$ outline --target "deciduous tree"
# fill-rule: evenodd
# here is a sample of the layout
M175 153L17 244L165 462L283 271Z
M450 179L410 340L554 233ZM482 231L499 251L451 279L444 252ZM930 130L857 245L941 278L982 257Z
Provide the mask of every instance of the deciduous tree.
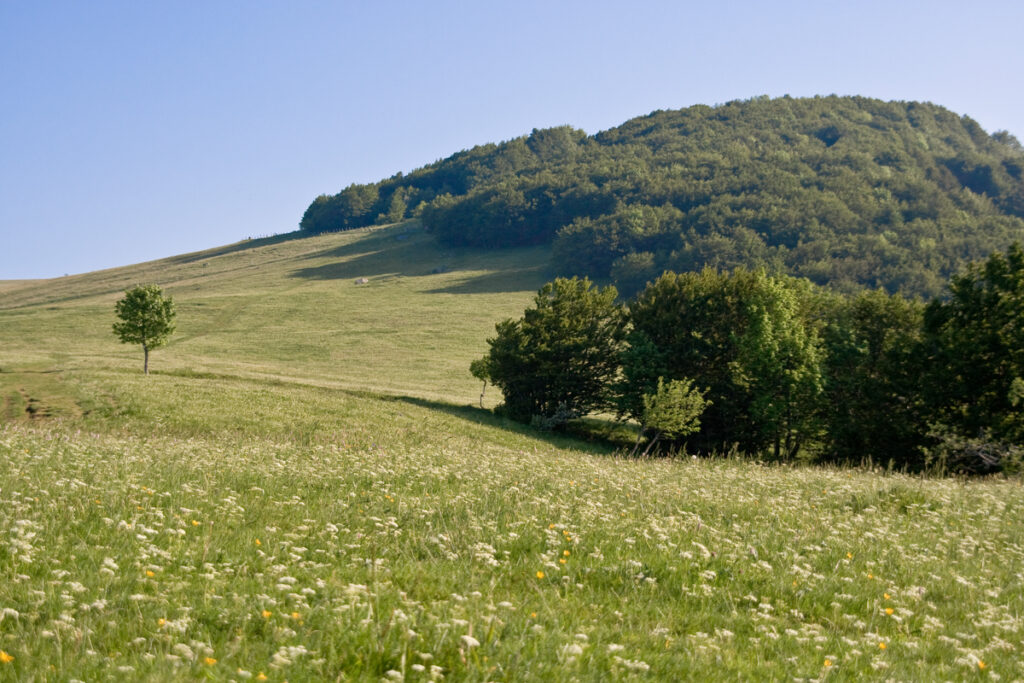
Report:
M113 324L113 330L122 343L141 344L144 354L144 373L148 375L148 358L150 350L164 346L175 329L175 308L172 298L164 296L160 286L153 284L144 286L137 286L126 291L125 296L115 304L115 311L120 321Z

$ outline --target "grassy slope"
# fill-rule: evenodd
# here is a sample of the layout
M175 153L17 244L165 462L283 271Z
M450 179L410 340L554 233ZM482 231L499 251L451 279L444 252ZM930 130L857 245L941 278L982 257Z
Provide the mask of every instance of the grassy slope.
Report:
M437 248L430 237L411 225L302 239L283 237L258 240L135 266L46 281L30 282L0 290L1 370L59 370L71 378L80 371L118 373L135 371L141 350L117 344L111 332L113 303L125 288L137 283L157 282L177 300L179 327L169 346L154 353L152 367L159 372L195 371L248 377L277 378L333 387L358 388L467 403L479 394L478 385L467 373L468 362L483 352L496 320L521 313L533 292L545 281L546 253L534 249L495 253ZM371 279L365 286L353 284L360 276Z
M576 680L722 678L959 679L996 673L1009 680L1023 675L1024 496L1020 481L933 481L863 472L777 468L727 461L622 461L599 447L536 434L471 407L480 389L465 370L498 319L519 313L544 278L542 253L440 252L424 234L399 227L307 239L274 238L102 273L0 287L0 383L8 422L0 430L0 658L0 679L256 679L261 671L271 680L376 679L389 675L427 681L435 665L451 680ZM161 282L178 300L180 325L174 342L151 359L158 374L143 378L139 350L117 345L110 330L113 302L126 285Z

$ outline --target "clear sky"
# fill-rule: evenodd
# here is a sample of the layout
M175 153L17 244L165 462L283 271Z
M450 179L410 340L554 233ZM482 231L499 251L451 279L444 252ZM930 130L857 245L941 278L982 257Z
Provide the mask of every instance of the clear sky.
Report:
M803 96L835 94L933 102L974 118L990 133L1004 128L1024 140L1024 3L1019 0L806 2L775 0L628 2L583 1L458 2L445 0L318 2L105 0L0 0L0 279L51 277L134 263L294 229L313 197L413 169L474 145L509 139L543 127L568 124L593 133L655 110L725 102L763 94Z

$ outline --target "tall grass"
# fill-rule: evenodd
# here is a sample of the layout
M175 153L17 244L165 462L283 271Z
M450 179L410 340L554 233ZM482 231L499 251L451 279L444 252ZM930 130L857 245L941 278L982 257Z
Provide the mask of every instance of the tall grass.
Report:
M0 680L532 680L853 679L940 680L1024 677L1024 498L1020 480L939 480L854 470L772 467L737 460L624 459L605 447L534 432L473 407L480 389L465 370L499 317L519 314L544 273L533 267L538 251L497 256L437 250L426 236L400 227L304 240L279 239L90 276L0 288L0 385L3 395L54 407L47 417L31 416L11 397L0 433ZM155 279L178 298L181 323L175 344L154 354L155 375L142 377L140 353L116 343L110 330L112 303L122 286Z

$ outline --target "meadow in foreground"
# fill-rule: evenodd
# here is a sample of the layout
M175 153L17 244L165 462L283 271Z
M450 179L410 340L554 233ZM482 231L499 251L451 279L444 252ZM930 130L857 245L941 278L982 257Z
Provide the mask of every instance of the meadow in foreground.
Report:
M728 678L957 679L973 676L1021 677L1024 501L1020 481L930 480L843 470L766 467L745 461L629 460L540 440L473 412L314 388L238 384L229 389L212 380L154 376L155 382L107 379L111 391L135 392L142 408L118 419L119 428L89 433L61 423L47 427L8 425L0 432L0 637L0 677L24 680L60 679L373 680L568 680ZM170 399L182 395L252 404L252 419L279 414L279 426L250 437L210 418L198 423ZM301 426L313 414L340 416L314 432ZM146 411L171 416L160 425Z
M217 250L128 269L0 289L0 386L5 421L0 426L0 680L425 680L934 679L1024 679L1024 492L1019 479L941 480L865 471L769 466L730 460L625 460L606 447L533 432L472 407L480 387L465 371L499 318L519 314L542 275L515 261L475 265L473 254L432 252L422 236L382 231ZM141 280L166 283L180 305L180 332L143 378L140 353L117 344L110 332L112 302L123 288ZM347 277L370 274L370 286L357 289ZM466 266L436 273L434 260ZM419 261L390 255L410 248Z

